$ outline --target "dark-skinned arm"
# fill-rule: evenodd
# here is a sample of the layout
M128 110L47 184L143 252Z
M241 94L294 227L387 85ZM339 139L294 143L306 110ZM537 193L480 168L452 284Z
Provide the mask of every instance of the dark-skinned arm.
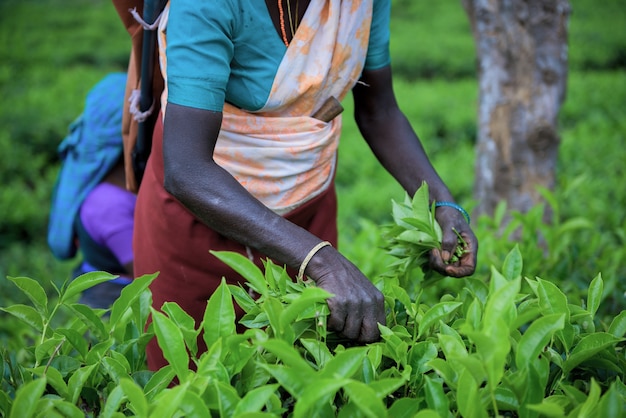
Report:
M355 106L355 118L360 131L377 158L385 168L400 184L411 197L424 181L429 185L430 200L454 202L452 195L430 162L417 135L398 105L393 91L391 70L390 66L377 70L364 72L361 81L353 90ZM458 210L450 207L441 207L436 210L436 218L443 230L442 251L432 250L430 259L431 267L443 274L454 277L464 277L472 274L475 270L478 245L476 237L463 216ZM458 262L448 263L456 247L458 238L454 230L458 231L467 244L467 251Z
M222 113L191 108L169 103L164 122L163 152L164 156L164 187L199 219L208 226L221 234L257 250L277 261L297 269L311 249L322 240L273 212L256 199L227 172L214 161L213 154L222 119ZM385 323L383 296L355 266L335 249L327 246L318 251L306 267L306 274L320 286L335 296L328 301L330 310L329 328L348 338L365 342L376 341L379 337L378 322Z

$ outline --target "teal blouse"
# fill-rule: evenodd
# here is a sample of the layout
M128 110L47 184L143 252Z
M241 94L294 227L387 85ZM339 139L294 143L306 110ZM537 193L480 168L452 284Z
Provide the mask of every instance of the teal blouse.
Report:
M262 108L267 101L275 75L287 48L276 31L264 0L176 0L171 2L166 32L167 40L166 58L167 62L168 102L206 110L221 111L225 101L245 110L254 111ZM390 65L389 34L391 0L374 0L372 21L365 70L374 70Z

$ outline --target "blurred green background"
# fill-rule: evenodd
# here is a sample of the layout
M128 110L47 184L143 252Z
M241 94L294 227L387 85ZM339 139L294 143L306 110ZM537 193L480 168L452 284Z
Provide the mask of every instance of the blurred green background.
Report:
M61 283L77 261L61 262L52 257L45 242L50 193L58 168L56 149L73 119L81 113L86 92L108 72L125 70L131 42L110 0L0 0L0 219L0 305L5 306L19 297L5 276L24 276ZM551 199L558 208L554 228L567 224L567 220L581 217L593 223L593 228L555 229L553 240L560 245L556 259L534 253L536 246L529 237L522 250L532 275L567 282L588 282L600 271L609 278L614 306L624 306L623 286L626 279L626 209L625 171L626 153L626 1L618 0L603 1L573 0L569 37L570 69L567 98L560 117L562 141L558 169L558 186ZM475 66L475 51L469 23L460 1L393 0L392 23L392 60L397 98L423 141L433 163L461 203L471 210L478 93ZM341 250L371 275L383 269L379 247L378 227L390 221L391 199L403 199L403 192L375 160L359 135L350 116L353 103L348 97L344 114L345 134L341 142L337 182L340 202ZM487 273L490 263L499 261L512 245L506 236L499 236L488 220L477 221L475 229L481 240L481 268L477 274Z

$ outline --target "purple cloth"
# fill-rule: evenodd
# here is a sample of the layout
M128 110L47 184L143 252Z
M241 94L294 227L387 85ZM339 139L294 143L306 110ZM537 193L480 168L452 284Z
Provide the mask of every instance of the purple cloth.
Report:
M134 211L136 199L135 194L109 183L103 182L96 186L86 198L81 207L80 212L81 221L89 234L97 243L108 247L122 265L133 261L132 239L134 222Z

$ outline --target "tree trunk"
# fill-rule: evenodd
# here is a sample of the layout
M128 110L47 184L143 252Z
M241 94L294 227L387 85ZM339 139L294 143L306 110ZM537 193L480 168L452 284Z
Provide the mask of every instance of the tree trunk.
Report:
M505 200L509 210L525 212L542 200L538 186L552 190L555 182L555 172L560 140L557 129L558 112L565 97L568 59L567 40L567 29L570 7L568 0L461 0L470 19L477 49L479 89L478 135L476 153L476 174L474 195L478 203L475 214L491 215L499 202Z

